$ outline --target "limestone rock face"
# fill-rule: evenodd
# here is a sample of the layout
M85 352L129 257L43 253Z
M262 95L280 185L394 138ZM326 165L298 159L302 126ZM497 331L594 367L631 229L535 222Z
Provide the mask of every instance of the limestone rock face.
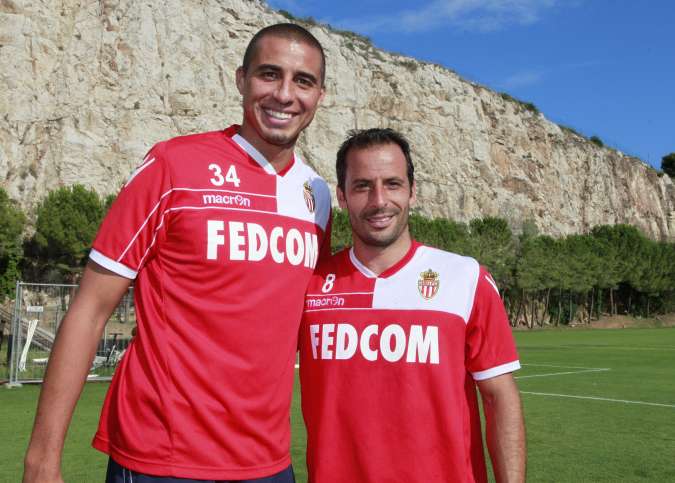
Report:
M50 189L79 182L104 194L116 192L155 142L180 134L219 129L241 121L240 99L233 76L250 37L262 26L286 20L259 1L231 0L146 0L56 1L0 0L0 179L3 187L29 211ZM486 88L464 80L447 69L375 49L357 36L335 32L324 26L310 26L327 54L327 96L312 125L303 135L298 152L334 185L334 162L336 150L349 129L390 126L403 132L411 139L418 183L419 212L464 221L489 215L505 217L516 230L527 220L535 221L541 232L554 235L583 232L598 224L631 223L655 238L675 240L675 188L672 181L636 159L594 144Z

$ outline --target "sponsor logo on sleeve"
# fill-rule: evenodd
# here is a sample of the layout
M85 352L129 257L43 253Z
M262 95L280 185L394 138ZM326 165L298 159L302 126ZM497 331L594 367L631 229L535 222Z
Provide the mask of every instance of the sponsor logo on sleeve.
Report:
M309 181L305 181L303 185L303 194L305 202L310 213L315 213L316 203L314 193Z
M435 273L431 268L421 273L420 274L418 282L418 290L420 294L425 300L429 300L433 298L438 291L440 284L439 275L436 271Z

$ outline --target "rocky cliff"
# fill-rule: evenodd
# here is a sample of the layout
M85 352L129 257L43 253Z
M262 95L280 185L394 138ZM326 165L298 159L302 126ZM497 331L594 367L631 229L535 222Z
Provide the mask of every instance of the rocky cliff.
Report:
M117 190L154 142L179 134L218 129L241 120L240 102L233 74L253 33L263 26L286 19L258 1L231 0L85 1L40 1L0 0L0 179L4 188L28 210L34 206L49 188L80 182L106 195ZM526 220L533 220L542 232L555 235L584 231L597 224L633 223L654 238L675 239L675 188L672 181L638 160L611 149L600 148L568 130L562 129L525 105L463 79L447 69L375 49L361 37L320 26L310 26L327 51L327 97L312 126L304 133L299 152L333 184L335 151L349 129L388 125L405 133L411 140L417 165L420 210L423 214L448 216L460 222L487 215L505 216L516 230Z

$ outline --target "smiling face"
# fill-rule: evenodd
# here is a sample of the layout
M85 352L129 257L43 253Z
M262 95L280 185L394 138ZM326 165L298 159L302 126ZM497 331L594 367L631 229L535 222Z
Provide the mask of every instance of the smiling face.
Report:
M288 150L292 150L299 135L310 123L324 94L322 83L322 59L320 51L314 47L302 41L271 35L260 38L251 62L246 71L241 67L237 70L236 79L238 89L243 98L244 119L239 133L272 162L278 153Z
M403 255L410 246L411 240L408 228L409 207L416 201L415 188L408 180L406 157L398 144L388 143L364 148L351 148L346 155L346 173L344 191L338 188L337 193L339 203L341 208L348 210L353 235L354 247L357 252L391 250L393 255Z

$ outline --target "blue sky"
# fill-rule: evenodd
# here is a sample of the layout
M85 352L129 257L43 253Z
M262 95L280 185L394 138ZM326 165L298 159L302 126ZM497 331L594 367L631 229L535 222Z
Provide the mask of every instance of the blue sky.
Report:
M271 8L286 10L299 17L309 16L338 28L354 31L370 38L377 47L446 66L465 78L536 105L549 120L571 127L587 136L597 135L605 144L639 158L659 169L662 156L675 151L675 2L670 0L506 0L424 0L416 2L393 0L352 1L302 0L269 0Z

